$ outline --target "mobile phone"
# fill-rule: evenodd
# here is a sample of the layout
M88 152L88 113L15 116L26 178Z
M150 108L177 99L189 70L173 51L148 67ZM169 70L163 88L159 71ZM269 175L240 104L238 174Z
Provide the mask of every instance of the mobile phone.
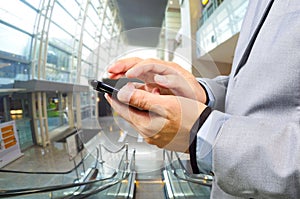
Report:
M89 84L93 87L94 90L104 93L107 93L111 95L113 98L117 99L117 94L119 91L118 89L112 86L97 80L91 80L90 82L89 80ZM132 106L131 107L137 110L142 111L149 112Z
M107 93L116 98L117 94L119 90L116 88L112 86L97 80L92 80L89 82L91 86L92 86L94 90L104 93Z
M103 93L107 93L110 94L113 98L118 99L117 96L117 95L119 91L120 90L110 85L97 80L92 80L90 81L89 82L89 83L95 90ZM148 111L131 106L129 106L137 110L142 111L148 112Z

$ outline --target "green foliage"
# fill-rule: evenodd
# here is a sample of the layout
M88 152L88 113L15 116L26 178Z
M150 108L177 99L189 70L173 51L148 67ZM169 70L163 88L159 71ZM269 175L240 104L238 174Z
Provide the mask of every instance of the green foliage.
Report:
M59 111L52 110L48 110L50 111L47 111L47 116L50 117L59 117Z
M55 103L49 103L47 109L47 116L50 117L59 117L59 110L58 112L57 107Z

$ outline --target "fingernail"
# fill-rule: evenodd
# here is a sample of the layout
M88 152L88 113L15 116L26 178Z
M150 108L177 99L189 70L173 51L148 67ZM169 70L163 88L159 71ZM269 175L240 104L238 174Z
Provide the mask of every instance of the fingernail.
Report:
M113 65L109 65L107 68L107 71L109 71Z
M134 76L134 72L131 72L134 70L130 69L125 73L126 78L127 77L129 77Z
M129 103L131 96L135 88L133 87L135 86L128 84L130 85L126 85L119 90L121 91L119 91L117 96L120 101L127 103Z
M160 75L156 75L155 74L154 79L156 83L164 84L168 84L168 79L164 76Z

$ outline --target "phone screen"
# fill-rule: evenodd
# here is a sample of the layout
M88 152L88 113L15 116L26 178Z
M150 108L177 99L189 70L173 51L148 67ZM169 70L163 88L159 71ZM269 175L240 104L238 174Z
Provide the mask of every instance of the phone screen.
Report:
M107 93L113 96L116 96L119 90L110 85L104 83L100 81L95 80L91 80L93 81L90 81L90 85L95 89L93 90L96 90L103 93Z

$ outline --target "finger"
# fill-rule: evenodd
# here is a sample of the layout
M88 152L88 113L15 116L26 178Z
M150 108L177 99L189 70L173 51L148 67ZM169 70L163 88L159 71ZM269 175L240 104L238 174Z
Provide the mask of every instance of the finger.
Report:
M147 112L141 111L140 111L137 109L132 108L126 104L122 103L111 96L107 94L105 94L105 97L108 102L115 111L123 118L130 123L134 125L135 125L135 122L140 120L146 122L148 121L149 114ZM139 120L138 120L133 118L139 118Z
M109 66L107 70L110 74L110 77L115 78L125 74L128 70L138 63L142 61L142 59L137 57L132 57L134 58L128 58L119 60L110 66Z
M145 138L152 137L160 132L163 127L165 126L166 121L167 120L151 112L140 111L120 102L114 99L110 96L109 95L105 95L105 96L112 107L118 114L119 116L123 118L128 122Z
M172 75L174 74L168 75L161 75L158 74L154 75L154 82L163 87L171 89L174 88L179 88L183 86L188 83L184 80L184 79L177 75Z
M163 75L174 74L178 74L178 71L177 71L172 67L166 65L155 63L150 63L145 64L144 62L141 62L134 67L128 70L125 74L128 78L137 78L143 80L143 81L153 83L154 81L154 75L157 74Z
M134 82L131 83L133 84L135 88L144 90L150 92L154 94L161 94L160 89L161 88L158 88L157 84L149 84Z
M112 73L109 73L108 76L110 79L119 79L125 76L125 73L120 73L116 74Z
M135 88L140 89L144 89L145 85L144 83L136 82L131 82L134 86Z

